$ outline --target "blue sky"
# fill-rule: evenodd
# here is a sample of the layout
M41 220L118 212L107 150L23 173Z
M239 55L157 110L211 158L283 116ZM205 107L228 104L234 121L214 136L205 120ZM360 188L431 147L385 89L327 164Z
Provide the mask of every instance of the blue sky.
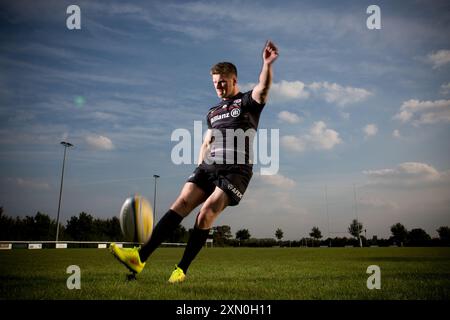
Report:
M215 223L231 225L233 233L246 227L254 237L274 237L275 229L282 228L286 239L295 240L307 235L313 226L319 226L324 236L343 236L355 216L364 224L368 236L388 237L391 224L401 222L409 229L420 227L435 237L437 227L450 224L450 41L450 5L445 1L276 1L74 1L50 1L5 1L0 6L0 117L0 204L8 215L34 215L38 210L56 218L63 151L60 141L66 140L76 145L68 153L61 216L63 222L82 211L104 218L117 215L122 203L129 194L140 193L153 201L154 174L158 174L157 218L167 210L195 166L191 164L175 165L171 159L171 151L177 143L170 140L173 130L184 128L193 132L194 121L204 121L206 112L217 100L208 70L217 61L231 61L238 66L240 88L249 89L257 81L261 65L261 49L268 38L279 46L280 55L274 66L274 81L268 103L261 117L260 128L279 129L279 172L272 176L261 175L256 164L254 177L240 205L226 210ZM81 30L68 30L66 8L73 3L81 8ZM381 8L381 30L368 30L366 8L375 3ZM193 225L194 213L182 223L187 229Z

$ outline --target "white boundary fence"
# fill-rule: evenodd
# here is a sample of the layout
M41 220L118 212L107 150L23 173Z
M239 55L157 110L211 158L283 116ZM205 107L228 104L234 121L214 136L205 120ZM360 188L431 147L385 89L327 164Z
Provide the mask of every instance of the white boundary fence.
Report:
M105 249L109 247L109 241L48 241L0 241L0 250L10 250L16 248L39 249L47 248L66 249L72 245L72 247L80 247L80 245L86 245L89 247L101 249ZM179 247L186 246L186 243L169 243L163 242L160 246L173 247ZM143 243L125 242L115 242L119 247L140 245Z

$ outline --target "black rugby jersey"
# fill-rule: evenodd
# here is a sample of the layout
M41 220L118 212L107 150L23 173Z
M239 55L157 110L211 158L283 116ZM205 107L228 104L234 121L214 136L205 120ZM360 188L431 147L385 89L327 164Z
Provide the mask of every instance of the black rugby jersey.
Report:
M258 104L251 96L253 91L249 91L245 93L240 92L235 96L229 99L223 100L218 104L210 109L207 114L207 120L208 128L212 129L211 150L207 160L211 162L227 164L252 164L253 160L252 154L253 142L258 125L260 116L265 104Z

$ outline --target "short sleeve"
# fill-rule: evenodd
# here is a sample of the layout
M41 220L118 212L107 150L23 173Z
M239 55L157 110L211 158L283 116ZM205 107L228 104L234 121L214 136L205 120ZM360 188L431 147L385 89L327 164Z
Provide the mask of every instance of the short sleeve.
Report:
M254 90L252 90L245 93L244 92L243 101L245 106L250 113L261 113L265 105L264 103L262 104L259 103L255 101L252 97L252 91Z

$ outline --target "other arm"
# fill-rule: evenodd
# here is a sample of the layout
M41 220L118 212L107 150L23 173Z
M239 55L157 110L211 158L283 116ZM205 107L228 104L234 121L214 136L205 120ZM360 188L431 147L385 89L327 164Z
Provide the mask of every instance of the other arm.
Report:
M208 129L205 137L200 149L198 160L198 165L200 165L202 163L210 149L212 133L212 129Z
M252 92L252 97L257 103L262 104L266 103L268 95L269 90L272 82L272 63L277 59L278 55L278 49L271 41L267 41L265 46L263 50L263 64L261 72L259 78L259 83L255 87Z

